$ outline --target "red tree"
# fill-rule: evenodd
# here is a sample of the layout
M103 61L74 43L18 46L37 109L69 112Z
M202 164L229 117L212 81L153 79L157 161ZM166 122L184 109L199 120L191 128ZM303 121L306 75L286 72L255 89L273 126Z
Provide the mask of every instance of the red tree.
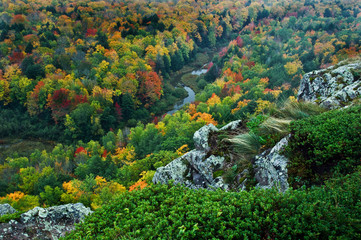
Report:
M69 95L69 90L67 89L62 88L54 91L53 95L49 94L48 98L48 102L47 106L52 110L52 114L54 119L56 123L69 112L70 106L71 101L68 99Z
M241 48L243 47L243 40L239 35L236 40L237 41L237 45Z
M162 94L162 80L158 75L156 72L139 72L141 71L137 72L139 83L140 81L140 87L138 91L138 94L145 104L146 107L148 107L156 101L159 100Z
M55 90L53 94L48 96L48 100L47 106L52 110L52 114L55 121L56 122L66 115L67 114L77 106L78 104L87 102L88 100L86 95L74 95L70 94L70 90L62 88L58 90Z
M121 120L123 118L122 115L122 109L118 103L116 101L115 106L115 110L117 114L118 120Z
M88 30L87 28L86 37L91 36L95 36L97 32L97 29L93 29L89 28Z
M24 56L23 52L22 52L18 50L14 50L10 56L9 57L10 62L13 63L19 63L23 60L25 56Z

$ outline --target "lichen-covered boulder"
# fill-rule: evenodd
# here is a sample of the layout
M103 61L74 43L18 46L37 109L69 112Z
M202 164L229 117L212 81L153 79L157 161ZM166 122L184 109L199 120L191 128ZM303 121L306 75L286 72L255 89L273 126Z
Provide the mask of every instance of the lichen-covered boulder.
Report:
M171 162L167 165L163 167L158 168L153 178L153 183L167 184L169 180L174 180L175 184L179 183L189 185L193 185L186 179L186 175L189 171L188 169L190 165L189 161L193 162L196 162L201 161L205 157L205 153L200 151L194 150L191 151L176 159Z
M153 178L153 183L166 184L171 180L173 180L175 184L181 184L189 188L194 189L205 188L210 189L219 188L226 189L229 187L224 183L222 178L213 178L213 173L222 167L224 162L224 158L213 155L207 158L205 152L197 150L193 150L174 160L170 163L164 167L158 168Z
M0 204L0 216L2 216L8 214L12 214L17 212L10 204L6 203L7 204Z
M361 95L361 79L359 75L361 71L361 62L353 63L341 66L333 66L326 69L311 72L304 75L301 81L300 88L298 94L298 100L301 100L320 103L318 104L329 109L333 109L345 106L351 101Z
M268 189L274 187L278 188L279 190L283 192L287 190L289 186L287 179L288 179L287 170L287 166L288 160L285 156L281 155L281 152L288 144L289 135L279 141L271 150L266 151L255 157L254 161L255 177L257 182L257 186L264 189Z
M224 181L222 177L214 177L215 172L222 169L225 165L225 158L220 156L215 156L210 152L211 148L209 144L211 134L219 132L220 130L225 131L231 131L235 130L241 126L241 121L239 120L228 124L219 130L212 124L204 126L194 133L193 139L195 145L195 149L174 160L166 166L158 168L153 178L153 183L166 184L173 179L175 184L181 184L189 188L195 189L202 188L213 189L220 188L226 190L230 188Z
M37 207L22 214L19 220L12 220L8 223L0 224L0 239L11 239L15 240L20 239L57 239L60 237L65 236L66 233L75 229L74 223L78 223L84 219L84 217L92 213L92 211L81 203L77 203L75 204L69 204L44 208Z
M219 131L213 124L209 124L204 126L195 132L193 138L196 150L208 152L210 149L208 142L210 133Z

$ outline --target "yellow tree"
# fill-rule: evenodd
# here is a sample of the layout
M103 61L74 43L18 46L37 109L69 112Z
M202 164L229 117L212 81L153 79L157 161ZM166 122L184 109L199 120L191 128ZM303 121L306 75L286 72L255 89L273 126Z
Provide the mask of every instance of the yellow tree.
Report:
M298 70L303 68L302 63L300 60L296 60L292 62L287 62L284 66L286 70L289 75L293 75L297 73Z
M220 97L218 97L214 92L211 97L211 99L210 97L207 101L207 105L212 106L217 105L215 104L220 104L221 102Z
M6 105L11 102L10 93L10 85L7 79L2 78L2 72L0 75L0 101L3 101L4 103L4 105Z
M191 117L191 121L192 120L196 119L197 122L203 122L207 124L210 124L211 123L216 126L218 124L217 121L214 120L212 115L207 113L201 113L199 112L197 113Z

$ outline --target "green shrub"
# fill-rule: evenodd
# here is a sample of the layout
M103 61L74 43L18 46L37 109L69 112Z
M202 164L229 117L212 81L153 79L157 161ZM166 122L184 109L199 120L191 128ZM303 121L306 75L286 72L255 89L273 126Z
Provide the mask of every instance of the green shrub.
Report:
M84 222L77 226L75 231L67 235L65 239L321 239L357 239L361 237L360 225L361 207L359 201L361 194L361 175L359 171L352 175L330 181L324 187L315 187L310 189L290 190L283 194L275 190L263 190L257 189L246 192L232 192L200 190L192 190L178 186L166 185L157 185L122 195L110 205L105 206L86 218Z
M322 183L326 179L334 174L344 174L352 172L356 166L360 164L361 154L360 148L361 144L361 105L346 109L329 111L320 115L297 121L291 123L290 127L292 136L285 153L290 157L289 171L290 181L295 186L306 184Z
M6 223L10 221L11 220L19 220L21 216L22 213L24 213L24 211L20 211L12 214L6 214L2 216L0 216L0 223Z

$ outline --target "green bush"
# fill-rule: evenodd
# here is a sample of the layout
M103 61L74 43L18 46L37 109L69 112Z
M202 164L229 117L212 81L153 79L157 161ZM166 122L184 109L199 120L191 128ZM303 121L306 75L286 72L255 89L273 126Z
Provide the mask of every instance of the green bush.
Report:
M257 189L246 192L233 192L198 190L192 190L178 186L166 185L157 185L122 195L110 205L105 206L86 218L84 222L77 226L76 230L67 235L64 239L337 239L359 239L361 235L360 226L361 206L359 200L361 196L361 172L327 182L326 186L308 189L290 190L283 194L275 190L263 190Z
M329 177L335 174L344 174L352 172L356 166L360 164L361 154L360 148L361 144L361 105L341 110L335 110L324 113L320 115L297 121L291 123L290 127L292 136L285 153L290 157L289 171L290 181L295 186L306 184L307 185L321 183Z
M12 214L7 214L0 216L0 223L7 223L11 220L19 220L21 216L22 213L24 213L24 211L20 211Z

